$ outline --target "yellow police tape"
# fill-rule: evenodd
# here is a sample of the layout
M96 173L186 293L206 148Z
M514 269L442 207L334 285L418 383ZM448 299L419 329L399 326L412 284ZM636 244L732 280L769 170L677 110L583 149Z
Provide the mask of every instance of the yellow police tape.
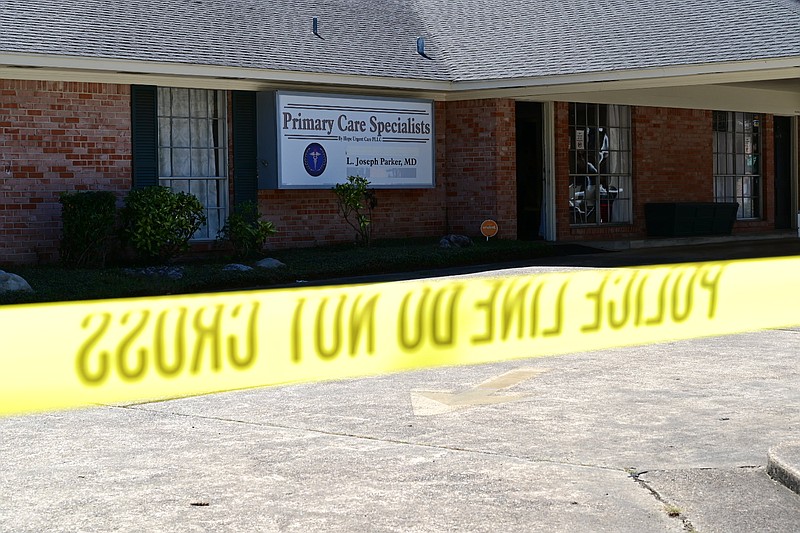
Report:
M499 278L401 282L377 284L0 307L0 414L5 415L90 405L141 401L252 387L354 377L438 366L472 364L732 333L800 324L800 258L688 264L636 269L593 270Z

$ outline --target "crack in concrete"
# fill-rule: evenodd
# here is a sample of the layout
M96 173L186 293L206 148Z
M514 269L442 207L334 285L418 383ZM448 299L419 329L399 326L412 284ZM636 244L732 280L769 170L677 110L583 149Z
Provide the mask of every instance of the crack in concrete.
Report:
M629 470L613 467L580 463L573 463L548 459L526 457L522 456L498 452L452 446L416 442L394 439L323 430L305 427L301 427L271 423L254 422L211 416L172 412L142 408L140 403L135 405L107 405L108 408L137 411L168 416L176 416L239 424L258 427L272 428L313 433L337 437L379 442L465 453L476 454L511 459L533 463L540 463L576 467L629 474Z
M325 430L272 423L256 422L187 413L173 412L143 408L141 403L135 405L111 405L106 407L117 409L131 410L166 416L175 416L246 425L256 427L271 428L325 435L335 437L371 441L452 452L473 454L515 460L533 464L540 463L562 466L591 469L625 474L629 477L639 486L653 496L656 501L662 505L666 514L680 520L686 533L699 533L691 521L679 507L668 501L655 489L648 483L639 477L649 470L637 471L631 468L620 468L576 462L557 461L549 459L528 457L505 453L462 447L416 442L411 441ZM736 468L747 469L763 468L758 465L741 465Z
M645 470L646 471L637 471L629 472L629 476L634 480L634 482L649 492L657 501L663 505L667 514L681 520L684 528L687 533L696 533L697 531L692 524L688 517L685 516L680 508L668 501L660 495L660 493L652 487L645 481L639 477L649 471ZM678 511L676 515L672 514L673 510L677 510Z

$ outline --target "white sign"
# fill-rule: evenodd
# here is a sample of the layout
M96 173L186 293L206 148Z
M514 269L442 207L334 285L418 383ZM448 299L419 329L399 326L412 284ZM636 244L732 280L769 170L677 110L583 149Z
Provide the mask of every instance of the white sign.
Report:
M372 188L429 188L434 186L434 126L432 101L421 100L347 97L306 93L277 92L276 111L278 155L278 188L329 188L336 184L345 182L348 176L361 176L368 179Z
M576 147L577 150L581 150L585 149L585 132L579 129L575 131Z

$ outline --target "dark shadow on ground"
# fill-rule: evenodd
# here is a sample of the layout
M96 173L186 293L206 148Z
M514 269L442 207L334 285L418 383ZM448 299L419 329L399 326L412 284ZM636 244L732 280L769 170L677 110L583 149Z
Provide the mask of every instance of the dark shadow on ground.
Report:
M639 248L620 251L610 251L578 244L553 244L552 255L535 259L459 267L341 278L298 283L290 286L306 285L310 286L384 282L467 274L480 272L539 266L551 266L601 268L610 268L644 266L698 262L800 256L800 238L774 238L758 240L738 240L720 243Z

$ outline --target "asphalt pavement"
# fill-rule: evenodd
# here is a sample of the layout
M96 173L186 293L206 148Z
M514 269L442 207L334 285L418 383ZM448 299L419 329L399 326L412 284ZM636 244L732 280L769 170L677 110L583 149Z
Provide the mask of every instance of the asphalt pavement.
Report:
M116 405L0 419L0 531L27 532L56 531L456 531L787 532L800 530L800 496L787 487L800 460L800 327L610 350L601 350L493 364L418 371L372 378L249 390L141 404ZM551 258L538 263L439 275L494 276L510 273L646 264L800 254L800 239L775 239L753 243L737 242L665 249L634 250Z

